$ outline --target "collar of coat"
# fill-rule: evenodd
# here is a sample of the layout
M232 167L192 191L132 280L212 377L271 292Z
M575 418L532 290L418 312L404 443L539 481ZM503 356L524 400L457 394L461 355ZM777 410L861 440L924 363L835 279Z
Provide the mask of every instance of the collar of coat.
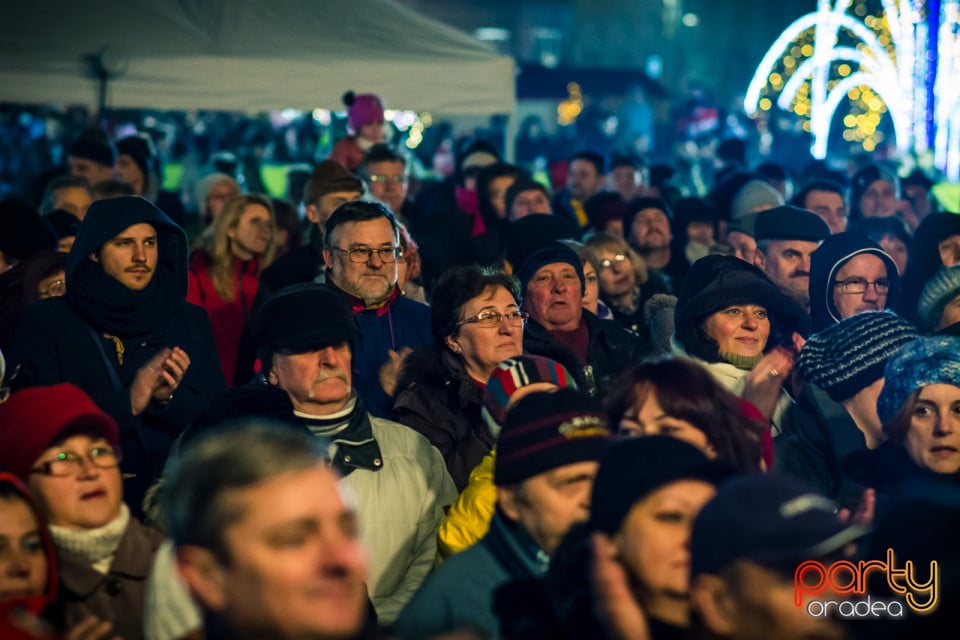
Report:
M320 417L302 417L303 424L314 433L322 436L321 431L334 431L341 429L328 438L327 459L344 478L358 468L370 471L378 471L383 468L384 462L380 447L374 436L370 417L358 395L354 392L352 408L346 414L336 414L328 418Z

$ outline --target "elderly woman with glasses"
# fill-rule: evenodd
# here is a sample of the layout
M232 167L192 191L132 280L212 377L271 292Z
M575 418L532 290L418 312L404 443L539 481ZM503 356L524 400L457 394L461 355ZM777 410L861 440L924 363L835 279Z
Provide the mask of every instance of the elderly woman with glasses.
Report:
M658 273L648 270L644 260L621 238L605 233L598 233L585 242L585 247L593 253L597 260L601 300L610 308L614 319L623 327L644 337L649 337L649 330L644 315L644 304L654 295L660 293L671 293L668 285Z
M82 622L89 625L92 617L111 624L113 634L126 639L142 638L146 582L155 552L162 540L161 534L134 519L123 502L121 474L119 468L119 433L115 421L98 407L81 389L70 384L28 388L13 394L0 408L0 464L26 483L49 527L59 561L58 597L46 615L59 628L74 628Z
M422 433L443 454L449 473L460 491L466 486L470 472L494 446L495 438L481 417L483 391L489 377L499 362L522 354L524 326L528 315L520 310L518 282L512 276L474 266L454 268L442 277L433 290L431 312L435 346L414 352L404 361L393 411L393 419Z

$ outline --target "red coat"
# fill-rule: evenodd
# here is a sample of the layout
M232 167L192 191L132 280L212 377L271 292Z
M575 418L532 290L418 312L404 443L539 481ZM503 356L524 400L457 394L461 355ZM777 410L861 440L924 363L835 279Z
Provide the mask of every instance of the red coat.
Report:
M233 269L236 295L234 301L224 302L215 289L210 275L208 255L201 251L195 251L190 260L187 302L200 306L207 312L213 329L216 346L223 372L228 382L233 382L239 347L245 324L258 286L259 266L257 259L247 261L235 260Z
M357 142L356 137L351 135L343 138L336 143L328 159L334 160L338 162L350 171L356 172L365 154Z

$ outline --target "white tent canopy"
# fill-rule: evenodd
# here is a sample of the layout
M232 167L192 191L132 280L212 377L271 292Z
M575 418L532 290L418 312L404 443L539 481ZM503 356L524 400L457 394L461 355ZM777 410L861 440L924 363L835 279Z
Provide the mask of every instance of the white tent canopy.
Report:
M515 105L514 62L463 33L387 0L16 0L0 3L0 102L97 105L100 84L91 61L99 57L109 74L105 103L109 107L258 111L288 108L307 110L317 108L342 109L341 95L348 89L379 94L389 107L447 114L511 113Z

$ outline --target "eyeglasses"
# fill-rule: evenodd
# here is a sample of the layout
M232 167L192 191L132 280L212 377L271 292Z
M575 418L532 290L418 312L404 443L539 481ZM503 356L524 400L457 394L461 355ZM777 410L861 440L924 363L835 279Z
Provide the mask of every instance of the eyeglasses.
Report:
M39 290L39 299L45 299L50 297L63 296L66 290L65 279L57 279L52 282L44 289Z
M481 312L477 315L458 322L456 326L472 323L476 324L480 327L490 328L499 326L502 320L505 319L513 326L522 328L529 317L528 313L520 311L515 311L504 314L494 311L487 310Z
M843 293L850 294L864 294L869 286L873 285L878 295L885 295L889 292L890 284L888 280L868 281L862 278L852 278L845 280L836 282L835 286L840 289Z
M372 175L368 176L368 180L373 183L394 183L399 184L407 181L408 180L407 176L403 174L397 175L381 175Z
M91 448L84 457L72 452L60 452L54 459L43 462L30 471L56 477L63 477L75 475L83 466L83 460L88 460L96 467L103 469L117 468L121 457L119 453L109 446Z
M614 266L614 264L618 264L622 263L627 260L627 256L624 254L617 254L611 259L604 259L599 262L601 269L608 269Z
M368 262L373 254L376 254L383 263L393 263L403 254L399 247L382 248L376 249L366 248L344 249L336 247L329 247L333 250L348 254L352 262L360 264Z

